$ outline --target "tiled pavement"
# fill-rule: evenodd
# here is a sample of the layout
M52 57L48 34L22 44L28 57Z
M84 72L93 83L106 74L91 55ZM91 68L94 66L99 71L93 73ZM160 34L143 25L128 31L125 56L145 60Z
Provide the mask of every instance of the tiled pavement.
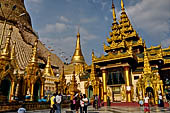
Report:
M144 113L143 108L137 107L125 107L117 106L119 107L114 106L108 107L103 107L97 110L96 110L90 106L88 108L88 113ZM164 108L152 107L151 109L151 113L170 113L170 108ZM31 111L27 111L27 113L49 113L49 112L48 108L47 110L39 110ZM62 113L66 113L66 111L70 111L69 109L65 108L63 108L62 111ZM5 112L8 113L17 113L15 112Z

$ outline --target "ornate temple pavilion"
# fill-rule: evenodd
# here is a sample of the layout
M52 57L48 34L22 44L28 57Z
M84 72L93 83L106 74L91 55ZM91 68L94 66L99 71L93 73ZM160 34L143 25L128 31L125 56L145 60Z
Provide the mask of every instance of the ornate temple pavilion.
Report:
M87 91L87 95L91 95L88 97L93 97L93 95L98 95L106 102L108 96L112 102L129 102L138 101L144 98L145 92L149 95L153 103L157 104L158 100L158 94L162 93L165 98L164 90L166 86L170 85L165 82L170 79L169 73L170 69L170 48L163 48L159 45L155 47L151 46L150 48L147 48L144 41L133 27L128 17L125 9L123 0L121 0L121 11L120 20L118 21L116 17L115 7L112 1L112 5L113 21L111 29L110 36L111 37L107 37L107 44L103 44L103 48L106 54L99 57L96 57L94 52L92 52L92 62L91 69L85 69L90 72L90 77L86 80L88 80L85 85Z

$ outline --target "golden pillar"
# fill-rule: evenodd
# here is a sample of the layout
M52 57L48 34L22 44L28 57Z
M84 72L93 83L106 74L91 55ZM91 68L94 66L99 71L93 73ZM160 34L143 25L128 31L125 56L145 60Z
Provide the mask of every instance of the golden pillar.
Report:
M107 83L106 79L107 71L103 69L102 72L103 86L103 90L104 102L107 102Z
M43 93L44 91L44 84L41 84L41 95L40 93L41 97L39 98L43 99L44 95Z
M34 88L34 84L32 84L31 87L31 96L30 101L33 101L33 94Z
M132 101L131 92L131 82L130 84L131 80L130 79L129 68L130 67L126 66L124 68L125 77L126 83L126 94L127 100L125 101L130 102Z
M102 84L100 88L101 92L100 90L101 94L101 100L105 99L104 98L103 93L103 88Z
M12 81L11 84L10 96L9 101L11 102L13 100L14 88L14 81Z
M142 86L143 98L145 97L145 87L143 82L142 81Z
M99 97L100 94L99 93L99 86L96 86L96 93Z

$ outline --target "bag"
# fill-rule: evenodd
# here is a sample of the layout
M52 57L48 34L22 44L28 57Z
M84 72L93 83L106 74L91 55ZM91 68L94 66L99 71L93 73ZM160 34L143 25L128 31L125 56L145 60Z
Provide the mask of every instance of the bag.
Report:
M81 107L84 107L84 103L81 99L80 102Z
M88 102L84 102L85 107L86 106L90 105L89 100L90 99L86 99L88 100Z

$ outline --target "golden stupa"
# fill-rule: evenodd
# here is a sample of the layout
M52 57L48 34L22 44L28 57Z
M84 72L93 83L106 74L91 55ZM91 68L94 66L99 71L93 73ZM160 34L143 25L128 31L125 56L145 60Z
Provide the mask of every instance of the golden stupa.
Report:
M73 64L78 63L83 63L84 65L85 61L81 50L80 39L80 35L79 30L77 34L77 39L75 51L71 60L71 63L75 63Z

